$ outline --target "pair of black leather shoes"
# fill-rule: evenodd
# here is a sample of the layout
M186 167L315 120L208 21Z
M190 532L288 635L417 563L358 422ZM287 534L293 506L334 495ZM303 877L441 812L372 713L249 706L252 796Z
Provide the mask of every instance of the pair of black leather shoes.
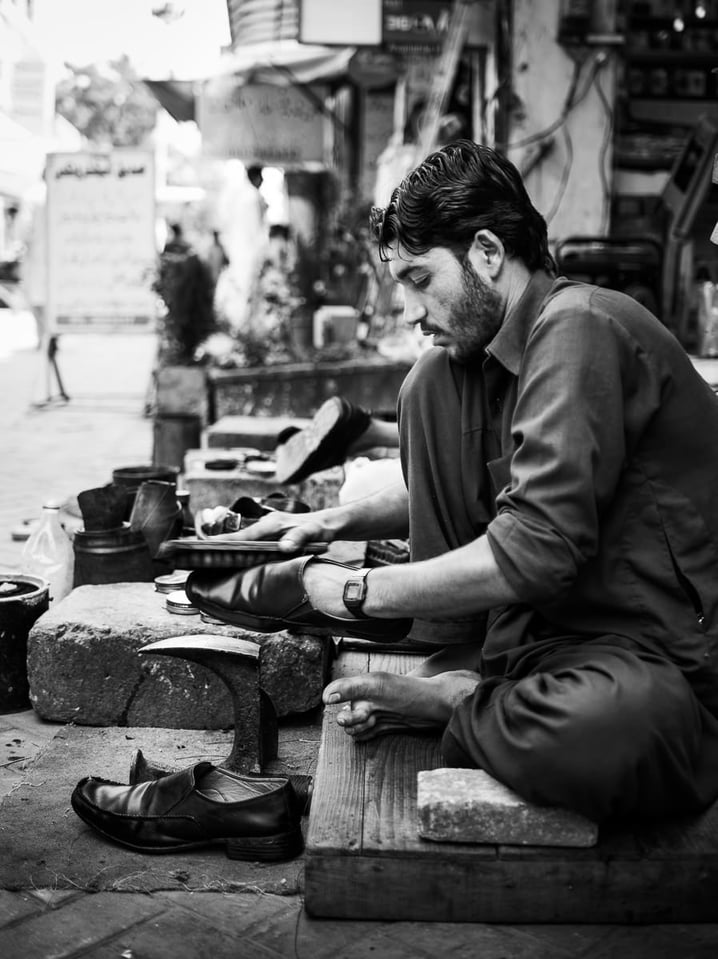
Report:
M307 556L300 556L283 562L266 564L239 571L197 570L191 573L185 585L186 594L192 604L202 612L224 622L260 632L276 632L286 629L320 632L340 636L351 636L386 643L398 642L408 634L412 624L412 619L385 619L375 618L359 619L334 617L317 610L311 605L304 586L303 577L306 566L311 563L339 566L351 572L357 572L353 567L330 560Z
M291 859L300 854L304 847L301 826L301 806L288 777L243 776L202 762L184 770L134 785L124 785L88 776L77 784L71 796L72 807L80 818L103 836L133 850L146 853L170 853L211 845L223 845L229 859L271 862Z

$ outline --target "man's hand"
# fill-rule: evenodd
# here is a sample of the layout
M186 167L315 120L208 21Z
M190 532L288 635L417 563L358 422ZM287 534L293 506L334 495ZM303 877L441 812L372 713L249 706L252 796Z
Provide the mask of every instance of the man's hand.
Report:
M325 521L325 511L319 511L299 514L274 511L269 513L247 527L234 533L225 533L222 537L223 541L236 542L259 541L278 541L279 549L293 554L309 542L332 542L334 538L334 531Z

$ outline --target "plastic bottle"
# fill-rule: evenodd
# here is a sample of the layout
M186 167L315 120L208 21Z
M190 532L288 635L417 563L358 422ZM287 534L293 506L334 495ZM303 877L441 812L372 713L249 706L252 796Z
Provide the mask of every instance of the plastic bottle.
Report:
M50 601L58 602L70 592L73 586L74 564L74 550L70 539L61 524L59 518L60 506L52 502L48 502L43 506L39 524L27 540L23 549L21 561L22 571L45 579L49 584Z

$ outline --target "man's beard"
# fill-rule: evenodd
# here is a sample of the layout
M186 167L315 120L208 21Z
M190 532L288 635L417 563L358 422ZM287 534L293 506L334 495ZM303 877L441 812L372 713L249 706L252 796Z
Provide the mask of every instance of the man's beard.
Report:
M479 358L483 358L485 348L492 340L500 328L503 318L501 296L480 278L467 256L461 259L462 277L462 290L451 316L451 332L454 342L450 350L452 357L463 364Z

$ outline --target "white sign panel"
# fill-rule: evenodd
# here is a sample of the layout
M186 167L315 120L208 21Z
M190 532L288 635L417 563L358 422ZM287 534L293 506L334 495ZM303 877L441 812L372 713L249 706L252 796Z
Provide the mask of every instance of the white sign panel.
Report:
M123 149L107 153L75 152L48 154L46 169L48 248L48 320L56 330L92 326L142 326L154 319L156 298L151 289L152 276L156 260L154 192L154 162L152 154L140 150Z
M308 44L347 45L357 46L364 45L379 46L382 41L382 0L311 0L300 0L299 17L299 41Z
M286 167L296 163L323 162L325 158L325 144L326 122L321 107L327 95L326 87L312 86L307 89L267 84L240 84L235 77L216 77L203 84L200 100L199 120L203 151L206 155L239 159L246 164L253 163Z

